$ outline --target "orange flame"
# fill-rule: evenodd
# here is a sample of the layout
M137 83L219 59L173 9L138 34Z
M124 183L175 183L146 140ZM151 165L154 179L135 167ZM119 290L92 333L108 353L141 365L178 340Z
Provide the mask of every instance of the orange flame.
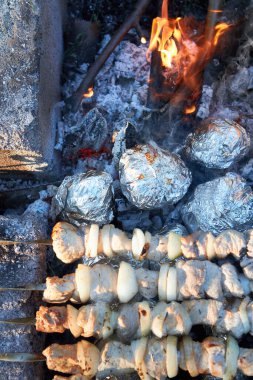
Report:
M147 54L149 60L153 51L159 51L162 65L166 70L166 76L172 77L176 86L183 84L188 89L188 93L187 97L193 100L199 97L201 85L201 73L207 63L212 57L219 40L222 35L231 25L224 23L217 24L212 31L210 39L204 31L204 24L196 21L191 17L172 19L168 17L168 0L163 0L162 7L162 16L154 19L152 26L150 42ZM182 94L174 99L177 102L182 100ZM212 13L220 13L220 10L211 10Z
M92 87L88 88L88 89L87 93L84 93L83 96L85 98L90 98L94 95L94 91Z

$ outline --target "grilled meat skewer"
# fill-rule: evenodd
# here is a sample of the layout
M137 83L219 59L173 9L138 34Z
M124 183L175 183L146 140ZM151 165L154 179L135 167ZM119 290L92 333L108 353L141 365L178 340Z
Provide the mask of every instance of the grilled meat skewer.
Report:
M113 375L130 373L137 371L141 379L146 380L154 379L162 380L175 377L178 372L178 368L188 371L192 377L202 374L207 374L227 380L232 379L238 370L247 376L253 376L253 349L239 347L237 341L229 335L225 342L224 338L209 337L200 342L195 342L188 335L179 340L175 337L168 336L167 338L158 339L153 337L132 341L131 345L126 345L117 341L110 341L99 351L96 346L84 340L72 345L65 345L53 344L43 351L47 361L47 365L49 369L68 374L85 376L89 379L95 375L99 378Z
M222 259L231 254L240 261L242 267L245 274L249 279L253 280L253 230L249 230L246 235L234 230L226 230L216 237L210 233L199 231L187 236L181 236L172 231L162 236L158 235L153 236L148 232L144 232L139 229L134 229L131 240L125 232L111 225L106 225L101 229L95 224L88 226L78 228L66 222L58 222L53 229L52 236L53 248L58 258L65 263L70 263L79 259L84 256L89 257L95 257L103 254L108 257L125 254L130 251L135 259L140 260L145 258L156 261L166 258L173 260L179 256L183 256L188 259L211 260L215 258ZM243 254L247 249L247 254L244 258Z
M122 305L118 311L112 310L109 304L101 302L100 303L83 306L78 310L71 305L64 306L40 307L36 314L36 330L46 333L62 333L69 328L74 337L92 337L105 339L115 333L122 342L128 342L148 335L152 332L156 337L161 338L170 335L180 336L181 335L188 335L193 325L203 325L212 327L217 333L222 334L231 333L234 337L239 338L244 334L249 333L253 336L253 303L248 297L242 300L237 299L232 303L226 306L222 302L214 300L196 300L184 301L181 304L173 301L172 303L158 302L152 309L146 301L130 304Z
M118 270L107 264L96 264L92 267L81 264L80 263L74 273L66 275L61 278L57 277L48 277L46 281L46 288L43 294L43 299L49 303L63 303L70 300L77 303L87 303L88 301L99 302L112 302L118 299L120 303L126 303L133 299L137 294L145 299L152 299L158 296L161 301L181 301L187 299L202 299L209 298L217 300L221 300L225 298L237 297L242 298L250 294L253 288L253 282L249 280L242 274L238 273L236 269L233 265L228 263L224 264L220 267L217 265L208 261L189 260L185 261L179 260L173 268L167 264L161 265L160 271L152 271L141 268L133 269L129 263L121 262Z

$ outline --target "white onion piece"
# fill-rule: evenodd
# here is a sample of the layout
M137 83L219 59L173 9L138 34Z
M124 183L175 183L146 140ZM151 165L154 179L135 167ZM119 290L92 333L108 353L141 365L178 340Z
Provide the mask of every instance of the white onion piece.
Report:
M152 237L151 233L147 231L145 233L145 244L146 244L150 245Z
M127 238L127 237L126 233L117 228L111 228L110 232L111 246L112 251L117 253L118 254L122 254L128 251L131 251L131 240Z
M177 298L177 272L176 268L172 267L170 267L168 272L167 279L167 285L166 298L168 302L173 301L175 301Z
M78 327L77 320L78 314L78 310L71 305L67 305L67 320L69 328L72 334L75 338L77 338L82 334L83 330L79 325Z
M184 336L183 339L183 343L184 353L187 371L188 371L191 377L195 377L199 375L198 370L195 360L192 341L191 337L188 336Z
M162 301L166 301L167 299L167 277L169 269L169 265L167 264L162 264L160 268L158 282L158 295L160 300Z
M167 247L168 257L170 260L174 260L178 257L182 255L181 242L181 236L172 231L168 233L168 240Z
M97 373L100 359L100 352L97 347L93 344L85 340L84 340L77 342L77 359L78 363L82 369L83 371L83 375L88 377L90 379L94 377Z
M167 337L166 350L166 366L167 374L169 378L174 378L178 373L178 362L177 343L177 337L175 336L169 336Z
M244 329L244 333L247 334L250 330L250 324L248 316L247 309L248 304L250 301L249 297L245 297L247 298L243 299L241 303L239 308L240 318L242 322Z
M132 241L132 249L133 255L135 259L140 260L142 255L145 243L145 236L141 229L135 228L133 232Z
M138 304L138 309L140 325L140 332L142 337L146 336L150 333L151 325L151 310L149 305L147 301L144 301Z
M82 303L86 303L89 300L90 296L91 279L90 274L90 267L87 266L83 264L79 264L75 272L75 278L76 288L79 294L80 299Z
M215 238L210 231L207 236L206 252L208 260L213 260L211 259L215 258L215 247L214 242L215 244Z
M89 233L87 246L86 249L86 256L89 257L93 257L93 258L97 256L98 241L99 235L99 225L95 224L91 224L90 227Z
M111 248L111 244L110 231L112 227L115 227L112 225L106 224L108 225L104 225L101 232L102 234L103 254L104 253L107 257L111 257L113 256L113 252Z
M137 294L138 290L138 285L135 273L135 271L131 266L131 265L125 262L121 262L118 273L117 288L117 292L119 300L122 303L126 303L128 302Z
M97 250L97 254L99 255L103 254L103 249L102 234L102 229L99 229L98 244Z
M223 378L223 380L230 380L234 378L236 374L237 370L237 362L239 355L239 350L240 350L237 342L235 338L230 335L227 338L226 354L225 361L225 372Z
M167 311L167 304L163 302L160 302L154 307L152 315L153 313L153 315L151 328L154 335L158 337L158 338L162 338L163 336L163 329L164 321L166 317Z
M148 375L146 365L144 361L145 351L146 353L147 342L147 338L143 337L143 338L131 342L131 348L134 356L135 362L135 368L138 373L141 380L151 380L152 378Z
M80 297L79 293L77 289L77 287L72 294L70 300L71 303L78 304L82 303Z

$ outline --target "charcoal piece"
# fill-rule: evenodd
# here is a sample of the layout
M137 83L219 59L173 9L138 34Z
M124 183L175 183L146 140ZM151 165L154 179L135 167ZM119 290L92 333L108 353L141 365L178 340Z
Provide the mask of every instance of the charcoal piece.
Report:
M159 230L159 235L164 235L170 233L168 232L173 232L179 235L183 236L187 236L188 234L188 232L186 228L182 225L178 223L174 223L168 222L166 221L164 225L160 231Z
M181 212L183 220L187 227L192 232L198 229L205 231L209 231L214 234L218 234L227 229L233 229L242 231L253 226L253 193L251 188L242 177L235 173L229 172L225 176L217 178L211 181L198 185L188 202L183 205Z
M120 182L122 191L130 203L141 209L151 209L160 208L170 204L174 204L180 200L186 193L191 183L191 173L179 156L168 151L161 149L153 142L145 145L139 145L132 149L128 149L121 158L119 164Z
M224 169L228 168L247 154L250 146L250 138L244 128L236 122L225 119L207 119L202 122L197 130L188 136L186 143L186 153L191 160L199 163L208 168Z
M60 186L52 202L52 214L53 214L61 219L77 225L84 223L90 223L105 224L110 222L113 217L112 205L113 191L112 185L113 181L111 176L104 172L88 171L87 173L66 177Z
M107 123L105 119L102 115L97 108L94 108L88 112L80 123L79 128L81 132L80 140L77 144L82 148L90 148L96 151L100 150L104 144L107 137L108 130Z

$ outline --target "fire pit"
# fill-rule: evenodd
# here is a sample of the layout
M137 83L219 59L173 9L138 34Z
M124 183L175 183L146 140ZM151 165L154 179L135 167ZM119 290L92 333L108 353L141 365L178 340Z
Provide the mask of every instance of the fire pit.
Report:
M204 376L245 379L253 376L253 309L252 305L253 253L253 121L253 62L252 58L253 20L253 1L186 0L82 1L58 0L35 2L4 0L0 6L3 16L0 38L0 49L5 57L0 67L2 73L0 134L2 138L0 192L1 207L0 230L1 301L0 306L0 379L84 380L94 378L160 380L168 377L178 379Z

